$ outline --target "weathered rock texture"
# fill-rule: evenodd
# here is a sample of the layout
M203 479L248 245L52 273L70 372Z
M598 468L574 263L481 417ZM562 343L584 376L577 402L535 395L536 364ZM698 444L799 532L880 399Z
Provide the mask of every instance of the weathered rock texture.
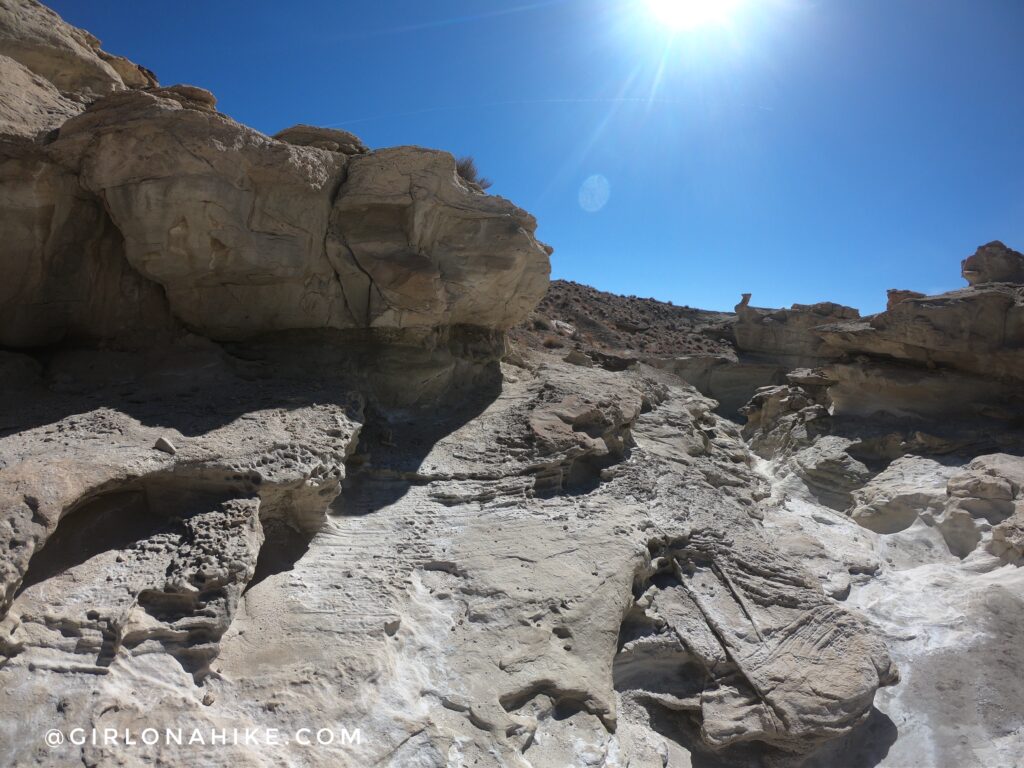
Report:
M830 602L811 575L775 554L757 519L760 487L738 434L710 412L711 402L653 371L578 373L578 367L542 356L526 368L505 367L468 401L423 412L364 413L359 396L345 394L345 378L324 379L320 392L200 347L206 352L184 369L178 357L123 367L119 378L151 393L140 403L125 402L115 389L82 388L80 366L116 362L90 353L53 361L47 384L11 397L29 404L0 446L7 532L4 675L21 709L49 710L56 695L68 702L62 724L93 717L127 726L148 712L219 726L252 718L251 706L278 699L281 684L306 690L302 700L258 714L259 724L299 724L318 710L373 735L361 749L332 749L304 757L311 764L407 763L459 747L468 759L555 766L627 748L639 759L659 759L646 718L676 717L675 749L716 750L750 740L777 756L807 752L865 720L876 688L896 680L887 652L861 621ZM107 701L140 675L159 684L141 700L123 699L117 714L100 715L93 690ZM274 764L290 753L226 750L216 763ZM665 652L680 662L672 680L662 679ZM10 735L11 757L20 760L31 747ZM103 761L117 750L88 747L84 758ZM146 754L174 762L183 757L165 747ZM161 436L175 453L153 447ZM60 387L62 369L76 377Z
M0 53L0 136L7 138L21 137L30 138L46 132L80 111L81 105L65 96L51 83L16 60Z
M1011 766L1022 750L1024 483L1015 326L1020 287L1003 282L932 299L905 295L873 319L830 303L779 311L740 306L736 317L618 297L563 283L546 298L549 249L536 241L530 215L461 181L449 154L411 147L370 151L349 133L296 125L271 139L218 113L213 95L195 86L157 87L149 75L33 3L0 0L1 54L11 60L10 134L0 145L0 219L6 238L0 316L0 757L2 765L425 766ZM47 729L111 729L137 737L145 727L199 729L205 744L90 739L45 747ZM212 729L277 729L282 739L210 744ZM749 393L742 429L685 380L727 395L732 418ZM335 729L334 743L301 743L301 729ZM1004 331L981 343L1003 305Z
M986 284L935 296L907 299L887 311L861 321L826 325L817 332L835 350L849 354L861 353L879 357L934 365L938 364L978 375L1024 380L1024 285Z
M89 101L103 95L128 88L141 88L157 85L153 73L121 57L112 55L100 49L100 41L86 31L67 25L57 14L34 0L3 0L0 4L0 105L0 136L33 138L59 126L69 117L82 110Z
M1006 246L997 240L979 248L976 253L961 262L961 272L963 277L972 286L985 283L1000 282L1024 284L1024 255Z
M772 492L758 507L780 551L813 573L830 599L863 610L886 637L904 680L876 695L876 709L852 735L821 746L802 763L810 766L881 765L897 766L1015 765L1024 740L1024 689L1006 672L1024 668L1019 644L1024 589L1019 469L1024 451L1016 321L1021 285L1014 282L1012 250L989 244L967 262L983 277L973 286L936 297L906 290L890 291L888 311L865 319L831 305L783 311L738 308L737 318L682 325L667 315L643 327L660 341L658 364L732 405L740 388L765 384L742 410L743 436ZM668 721L639 713L629 702L660 700L683 714L701 711L678 682L672 696L630 693L632 669L658 670L658 680L672 681L675 668L702 669L705 657L673 642L644 640L642 628L673 622L659 611L664 589L641 581L642 597L629 615L628 662L616 667L628 723L647 722L664 734ZM589 310L562 298L559 288L546 299L546 325L521 330L538 348L549 346L575 364L621 369L641 359L610 359L588 324L612 302L593 301ZM724 764L759 765L764 750L734 744L718 753ZM673 596L681 583L668 557L659 577ZM701 350L700 335L733 343L734 349ZM659 754L687 765L666 740ZM564 340L560 346L545 342L545 330ZM760 726L747 722L736 733L756 733ZM793 370L796 360L813 367ZM671 358L670 344L684 354Z
M25 348L68 338L118 339L131 331L149 333L178 324L211 338L232 341L270 332L303 329L412 333L417 345L426 331L467 326L501 332L521 320L544 294L549 270L548 250L534 239L535 220L508 202L465 185L448 153L410 147L371 152L346 132L297 126L272 139L218 114L213 95L192 85L128 90L109 57L100 57L91 37L58 21L45 36L38 17L53 15L36 4L18 3L4 14L8 41L0 48L80 93L99 98L84 110L61 125L57 137L44 143L4 142L0 217L9 233L5 258L13 275L0 297L1 343ZM11 88L45 112L58 108L52 93L17 88ZM121 315L113 322L109 316L113 305Z
M789 309L763 309L749 306L750 294L745 294L741 303L736 306L735 338L737 347L746 352L769 355L775 358L792 358L799 363L831 356L831 351L826 347L822 338L812 330L828 323L859 318L859 312L852 308L829 302L824 302L812 305L795 305Z
M296 125L274 134L275 139L299 146L310 146L350 155L354 155L366 153L368 149L358 137L346 131L305 125Z

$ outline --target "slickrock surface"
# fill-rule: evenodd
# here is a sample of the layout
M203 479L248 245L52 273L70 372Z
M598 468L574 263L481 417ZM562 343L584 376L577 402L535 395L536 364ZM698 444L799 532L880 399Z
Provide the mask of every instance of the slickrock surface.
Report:
M269 138L218 113L213 95L197 86L165 86L30 0L0 0L0 67L5 67L0 154L0 220L5 236L0 314L0 765L648 767L1018 766L1024 747L1024 438L1020 430L1019 291L1005 246L988 245L963 267L973 286L938 298L899 291L887 312L866 319L834 303L758 310L745 297L734 316L615 296L570 283L548 283L550 249L535 240L531 215L460 180L450 154L414 147L371 150L349 133L298 125ZM216 729L359 729L359 741L201 744L43 743L47 729Z
M756 739L767 754L804 753L864 720L876 688L897 679L883 642L823 594L813 576L775 553L756 517L762 487L736 429L719 422L706 399L656 373L594 371L581 382L574 365L539 357L527 368L504 366L466 402L424 412L365 410L358 396L329 399L345 382L334 380L320 392L283 386L273 374L243 366L251 382L230 369L241 364L211 353L201 366L123 370L121 388L149 390L142 404L103 388L39 398L38 387L21 394L35 404L0 443L10 553L4 578L13 601L4 621L5 685L19 694L2 702L42 722L64 701L61 723L96 722L123 728L151 713L191 723L283 725L317 717L358 725L371 737L361 749L327 750L308 757L313 764L408 764L458 748L466 760L560 766L625 748L639 760L657 761L662 745L645 724L648 717L675 720L676 739L700 751ZM213 764L278 764L286 752L218 752ZM37 747L6 731L11 757L27 759ZM83 754L91 762L112 759L117 750L88 747ZM173 455L152 448L159 435L177 446ZM50 366L74 370L82 361L57 359ZM15 728L14 709L5 709L5 728Z

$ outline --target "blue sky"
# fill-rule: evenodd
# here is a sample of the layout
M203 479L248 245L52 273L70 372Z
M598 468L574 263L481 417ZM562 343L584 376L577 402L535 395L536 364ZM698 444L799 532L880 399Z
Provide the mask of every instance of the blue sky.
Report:
M105 48L153 68L163 84L186 82L211 89L225 113L268 134L297 122L346 127L374 147L414 143L474 156L493 190L537 215L540 237L554 246L553 274L608 290L714 309L730 309L747 290L761 307L832 299L871 312L883 308L887 287L936 292L960 286L958 261L992 238L1024 250L1024 2L1014 0L741 0L728 19L676 32L651 12L650 0L379 0L375 2L226 0L173 3L144 0L54 0L52 8L102 38Z

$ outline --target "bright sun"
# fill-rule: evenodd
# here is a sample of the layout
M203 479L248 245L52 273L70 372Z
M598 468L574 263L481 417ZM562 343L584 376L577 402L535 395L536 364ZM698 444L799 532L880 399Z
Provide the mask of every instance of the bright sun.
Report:
M692 29L708 25L728 23L742 0L645 0L649 9L659 22L676 31Z

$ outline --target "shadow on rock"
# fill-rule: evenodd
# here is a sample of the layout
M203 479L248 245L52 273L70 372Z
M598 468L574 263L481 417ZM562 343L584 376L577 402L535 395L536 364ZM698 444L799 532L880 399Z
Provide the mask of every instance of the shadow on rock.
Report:
M693 768L874 768L884 760L898 737L897 725L885 714L873 706L865 721L843 737L825 744L810 755L796 755L770 748L759 742L741 743L718 752L709 751L701 742L697 723L684 713L669 711L659 707L648 707L649 724L653 730L689 750Z
M423 471L423 461L439 441L479 416L500 395L502 383L501 371L496 363L477 373L474 388L454 392L433 405L409 409L387 409L372 405L367 407L357 450L347 464L347 470L342 492L332 505L329 514L337 516L359 516L371 514L398 501L414 486L429 483L433 476Z
M865 722L843 737L826 745L801 764L799 768L873 768L883 761L898 737L898 731L894 722L885 714L873 707Z

